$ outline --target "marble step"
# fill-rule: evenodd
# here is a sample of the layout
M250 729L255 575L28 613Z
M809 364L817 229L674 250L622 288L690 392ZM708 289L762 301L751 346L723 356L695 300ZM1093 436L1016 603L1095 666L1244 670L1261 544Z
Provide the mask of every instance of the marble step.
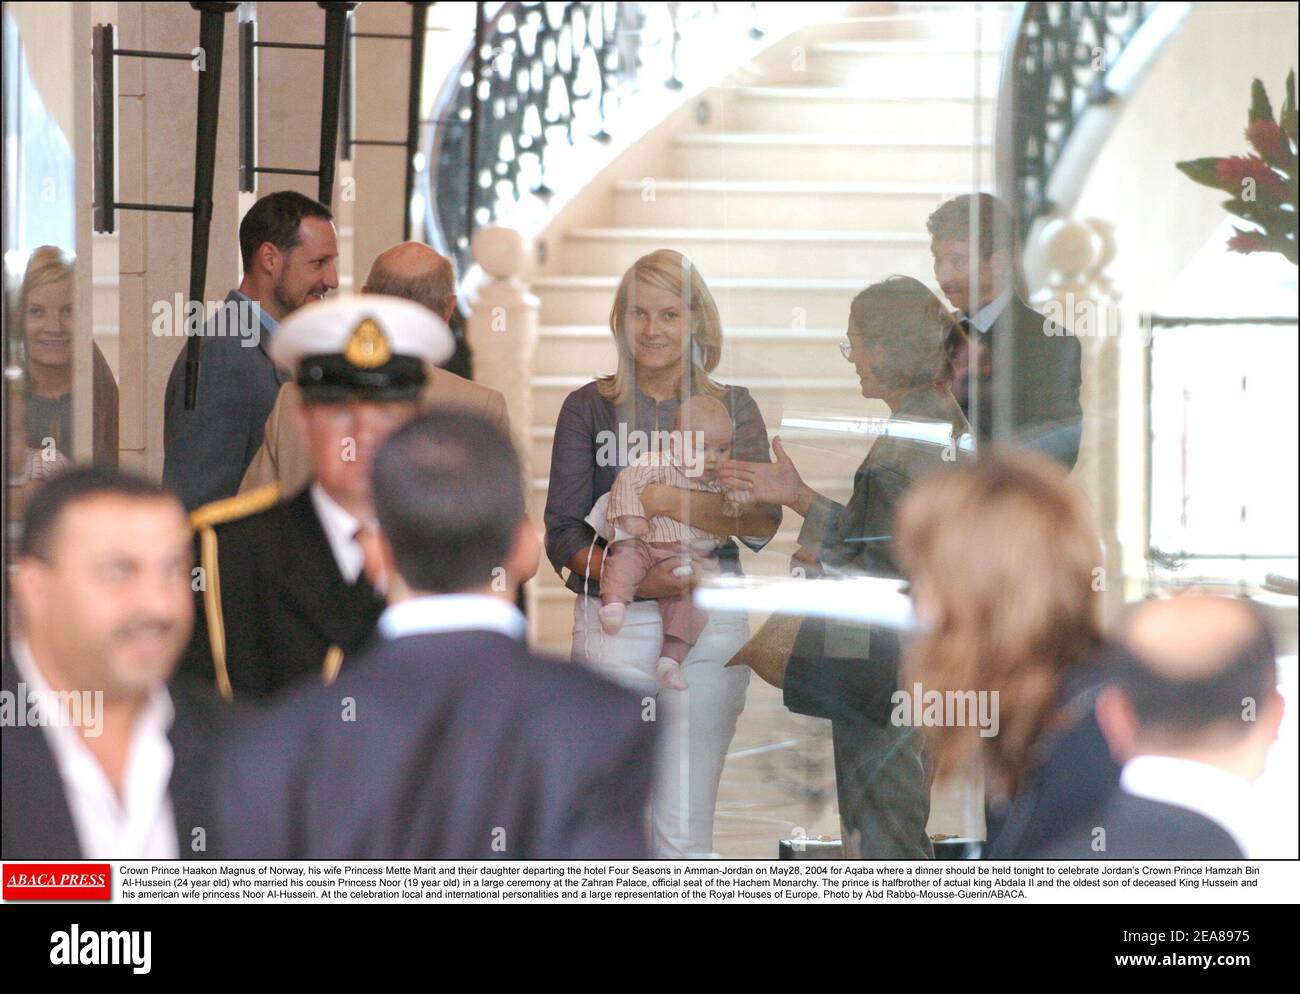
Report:
M924 140L887 140L842 133L790 132L696 132L678 136L675 179L795 180L821 180L940 183L956 187L992 181L992 137L975 140L940 135Z

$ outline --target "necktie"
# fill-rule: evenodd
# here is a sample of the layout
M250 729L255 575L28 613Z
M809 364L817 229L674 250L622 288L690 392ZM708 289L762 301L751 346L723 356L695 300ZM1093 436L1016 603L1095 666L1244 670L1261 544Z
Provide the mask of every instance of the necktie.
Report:
M968 318L963 318L951 327L944 344L948 370L949 388L965 412L966 411L968 388L970 342L971 325Z
M363 556L362 572L358 580L358 585L363 580L377 596L383 597L387 586L387 577L383 569L379 552L379 534L377 525L360 525L352 537L360 548Z

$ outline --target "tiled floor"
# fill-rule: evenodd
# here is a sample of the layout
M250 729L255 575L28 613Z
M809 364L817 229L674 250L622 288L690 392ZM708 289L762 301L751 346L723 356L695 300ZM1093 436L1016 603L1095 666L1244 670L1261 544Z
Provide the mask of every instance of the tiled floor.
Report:
M751 679L746 706L740 718L721 781L714 830L714 849L725 858L776 858L780 838L840 837L829 721L790 713L783 705L781 692L755 677ZM930 832L983 838L982 782L978 770L970 770L946 783L935 783L931 793Z
M714 848L724 858L776 858L780 838L826 836L838 839L839 830L829 721L792 714L783 705L781 691L754 677L750 681L745 711L741 715L723 773L715 817Z
M781 838L838 839L840 832L829 721L795 714L785 708L781 692L752 674L744 710L740 716L721 779L714 826L714 850L725 859L776 859ZM932 792L929 831L983 837L983 820L979 794L983 785L969 776L967 782L936 786ZM555 655L568 656L568 645L543 646ZM762 619L751 619L751 630L757 630Z

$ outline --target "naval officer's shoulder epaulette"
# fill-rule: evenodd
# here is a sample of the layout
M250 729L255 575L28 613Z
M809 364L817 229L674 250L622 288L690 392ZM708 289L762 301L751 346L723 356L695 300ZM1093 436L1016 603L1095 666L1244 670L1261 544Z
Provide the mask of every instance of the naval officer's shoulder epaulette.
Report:
M281 488L279 482L272 482L256 489L230 497L211 502L200 507L191 512L189 519L191 527L196 530L221 524L240 519L273 507L280 499Z
M227 701L234 697L226 659L226 637L221 596L219 544L215 526L245 518L275 506L279 499L281 488L277 481L244 493L209 503L192 512L189 519L193 531L197 533L200 547L200 561L204 576L202 588L205 619L218 690Z

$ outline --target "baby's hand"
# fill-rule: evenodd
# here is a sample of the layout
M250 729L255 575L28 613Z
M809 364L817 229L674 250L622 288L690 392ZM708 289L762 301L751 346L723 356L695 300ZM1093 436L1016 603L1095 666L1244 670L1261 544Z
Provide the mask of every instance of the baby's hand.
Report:
M721 475L719 481L723 486L723 500L722 511L729 516L740 516L754 501L753 493L744 483L734 478Z
M616 527L621 528L635 538L643 538L649 530L648 520L644 517L635 515L627 515L615 521Z

